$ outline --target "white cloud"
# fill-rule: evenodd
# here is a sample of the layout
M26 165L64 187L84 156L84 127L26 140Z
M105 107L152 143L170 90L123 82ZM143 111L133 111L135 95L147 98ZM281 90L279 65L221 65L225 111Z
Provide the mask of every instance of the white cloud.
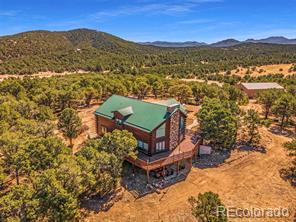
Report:
M131 15L143 13L156 14L167 14L171 15L189 12L200 5L200 4L207 3L221 2L224 0L187 0L179 1L181 0L169 1L162 1L161 3L153 1L145 0L140 0L136 6L123 6L113 10L100 11L90 16L93 18L98 19L100 19L106 17L126 16Z

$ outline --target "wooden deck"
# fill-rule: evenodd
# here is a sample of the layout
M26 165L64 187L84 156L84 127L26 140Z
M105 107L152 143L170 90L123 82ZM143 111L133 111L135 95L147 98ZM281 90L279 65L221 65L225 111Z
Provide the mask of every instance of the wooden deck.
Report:
M126 160L135 165L147 171L149 171L178 162L182 160L188 159L193 157L196 155L198 148L201 143L201 139L197 136L193 134L187 132L185 138L174 150L154 155L151 157L142 153L139 153L136 159L130 157L126 158Z

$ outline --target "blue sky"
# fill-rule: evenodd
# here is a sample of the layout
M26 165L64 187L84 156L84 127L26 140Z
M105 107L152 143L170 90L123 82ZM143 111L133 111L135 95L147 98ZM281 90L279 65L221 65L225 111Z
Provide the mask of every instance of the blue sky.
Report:
M280 35L296 39L296 0L175 0L125 0L127 1L119 0L0 0L0 35L12 34L24 31L35 30L67 30L77 28L90 28L111 33L126 39L136 41L153 41L157 40L176 41L184 41L191 40L209 42L213 42L227 38L235 38L240 40L244 40L248 38L261 38Z

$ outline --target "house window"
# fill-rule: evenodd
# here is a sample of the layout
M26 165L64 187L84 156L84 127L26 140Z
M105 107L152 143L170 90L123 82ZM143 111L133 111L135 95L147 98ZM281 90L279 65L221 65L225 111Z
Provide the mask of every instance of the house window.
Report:
M103 134L107 133L107 128L105 126L101 126L101 131Z
M159 127L156 131L156 138L164 137L165 135L166 128L165 125L167 123L165 123Z
M156 152L160 152L165 150L166 149L165 146L165 141L160 141L162 142L157 142L156 145Z
M180 122L180 129L184 129L185 125L184 117L182 116L181 115Z
M117 125L122 125L123 121L119 119L115 119Z
M148 151L148 144L140 140L136 141L138 142L138 148L142 149L143 150Z

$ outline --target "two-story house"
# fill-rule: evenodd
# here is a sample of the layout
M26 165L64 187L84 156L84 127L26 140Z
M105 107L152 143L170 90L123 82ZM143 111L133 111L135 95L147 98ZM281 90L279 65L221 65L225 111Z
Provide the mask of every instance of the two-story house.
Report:
M127 130L132 133L137 140L139 153L137 160L129 158L127 160L133 164L146 170L149 177L149 171L181 160L185 158L192 158L192 157L196 151L196 146L186 134L186 119L187 115L184 106L174 99L170 99L154 103L147 102L123 96L113 95L106 100L95 112L96 120L96 127L98 135L102 135L107 132L111 132L115 129Z

